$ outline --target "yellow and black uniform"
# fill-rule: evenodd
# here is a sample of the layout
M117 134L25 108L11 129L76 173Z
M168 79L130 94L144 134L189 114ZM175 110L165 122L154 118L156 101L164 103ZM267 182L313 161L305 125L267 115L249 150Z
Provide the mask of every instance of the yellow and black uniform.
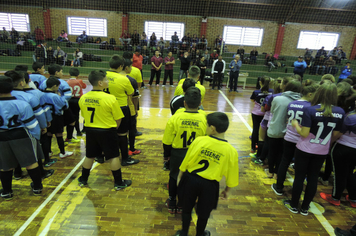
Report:
M131 84L131 83L127 77L114 71L107 71L106 76L109 82L109 85L108 92L116 97L118 103L121 108L124 115L125 116L122 120L120 126L117 131L117 132L122 134L127 132L129 128L130 116L130 111L128 105L128 95L132 95L134 93L134 89Z
M174 96L181 95L185 94L184 93L183 89L182 85L183 87L183 81L184 83L185 79L181 79L178 84L175 90ZM202 85L201 84L199 80L195 85L200 90L201 94L201 101L203 102L205 96L206 90L204 86Z
M141 84L143 80L142 81L142 76L141 71L137 68L133 66L132 65L132 69L130 74L128 75L131 77L135 79L138 84Z
M115 97L102 91L97 91L93 90L85 94L79 99L79 104L83 118L84 116L86 131L86 156L89 158L93 158L99 156L104 152L106 159L108 159L119 156L119 150L117 145L118 141L117 130L116 132L117 125L116 120L123 119L124 115Z
M197 137L190 147L179 169L184 173L179 185L179 196L183 203L183 212L186 209L191 210L195 204L196 198L198 198L198 204L197 215L208 218L212 209L215 209L217 205L219 194L219 182L224 175L226 178L226 185L231 188L237 186L239 178L238 158L238 154L235 148L225 140L211 136Z

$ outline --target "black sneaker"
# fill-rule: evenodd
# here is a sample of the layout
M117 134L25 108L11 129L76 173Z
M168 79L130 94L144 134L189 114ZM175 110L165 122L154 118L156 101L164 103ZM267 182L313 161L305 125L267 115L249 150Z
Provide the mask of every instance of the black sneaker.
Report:
M57 160L58 159L55 158L51 159L47 162L44 163L45 168L46 167L49 167L57 162Z
M178 230L175 235L176 236L189 236L187 234L183 234L182 230Z
M128 159L127 160L123 160L122 162L122 166L126 166L135 164L139 163L139 160L131 158L132 157L128 157Z
M19 180L23 178L24 176L22 174L22 170L21 173L14 173L14 178L15 180Z
M80 187L84 187L89 185L88 184L87 181L81 180L81 177L78 178L78 183Z
M294 207L291 206L290 204L291 204L290 200L284 200L283 202L285 207L290 211L295 214L299 213L298 212L298 209Z
M39 189L34 189L33 185L34 187L34 183L32 181L30 185L34 195L41 195L43 187L41 183L41 188Z
M132 181L130 180L122 180L122 183L120 184L115 184L114 189L117 191L125 188L130 186L132 183Z
M140 132L137 132L136 131L135 136L140 136L144 133Z
M309 212L309 210L310 206L307 210L301 208L300 210L300 214L304 216L307 216Z
M169 167L170 169L169 165L169 161L165 161L167 162L164 162L163 170L168 171L170 170Z
M4 193L3 189L0 189L0 196L6 200L11 200L13 197L13 192L12 191L9 193Z
M95 161L101 164L103 164L105 161L104 156L100 156L102 157L97 157L96 156Z
M211 235L210 231L206 230L205 230L203 235L206 236L210 236Z
M276 193L275 194L280 196L283 195L283 190L277 188L277 184L272 184L271 186L272 190Z
M175 214L177 209L176 202L176 200L171 200L168 198L165 203L165 205L168 209L168 212L172 214Z
M336 227L334 231L335 235L338 236L352 236L352 233L351 235L350 231L343 230L337 227Z
M53 175L54 171L55 170L51 169L49 170L45 170L45 174L42 176L42 180L43 179L47 178Z

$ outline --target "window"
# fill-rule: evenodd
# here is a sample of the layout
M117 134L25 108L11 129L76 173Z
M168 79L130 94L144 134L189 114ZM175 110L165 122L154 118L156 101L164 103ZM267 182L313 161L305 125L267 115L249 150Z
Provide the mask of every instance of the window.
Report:
M323 45L325 48L325 50L331 50L335 47L337 46L338 41L339 37L339 33L316 32L311 31L301 31L300 34L297 47L299 49L303 49L307 48L312 49L320 49Z
M86 34L90 36L94 36L107 37L107 19L101 18L94 18L74 17L67 17L68 34L73 35L81 35L86 30Z
M11 31L12 27L13 28L17 31L22 32L30 32L29 16L28 14L8 13L1 13L0 11L0 29L2 30L3 27L5 27L7 31Z
M150 21L146 21L145 24L145 32L148 38L151 36L154 31L158 41L161 36L165 40L171 40L171 36L175 34L173 33L176 32L180 40L184 35L184 23L163 22Z
M258 46L261 46L262 42L263 34L263 29L261 28L253 28L234 26L224 26L223 37L224 42L225 40L225 44L234 45Z

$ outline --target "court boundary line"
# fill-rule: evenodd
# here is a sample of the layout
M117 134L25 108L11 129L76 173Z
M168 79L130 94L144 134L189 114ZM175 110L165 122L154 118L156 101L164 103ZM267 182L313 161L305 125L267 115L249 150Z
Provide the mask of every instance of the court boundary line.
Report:
M329 235L335 235L334 230L334 229L327 219L323 216L321 212L316 206L313 201L312 203L311 201L310 208L314 211L310 213L313 213L318 220L319 222L324 228ZM235 107L221 90L219 90L220 93L235 112L246 127L250 132L252 132L252 128L251 127L238 111ZM288 181L292 183L293 183L292 178L287 178Z

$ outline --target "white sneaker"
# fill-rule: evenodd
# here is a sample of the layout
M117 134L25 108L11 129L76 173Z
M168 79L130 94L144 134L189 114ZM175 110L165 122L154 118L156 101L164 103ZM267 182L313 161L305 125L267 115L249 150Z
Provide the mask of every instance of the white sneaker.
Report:
M162 85L162 87L165 87L165 85Z
M60 152L59 156L62 160L63 159L69 156L71 156L75 153L67 151L63 154L61 153Z
M171 85L171 87L174 87L174 85Z

